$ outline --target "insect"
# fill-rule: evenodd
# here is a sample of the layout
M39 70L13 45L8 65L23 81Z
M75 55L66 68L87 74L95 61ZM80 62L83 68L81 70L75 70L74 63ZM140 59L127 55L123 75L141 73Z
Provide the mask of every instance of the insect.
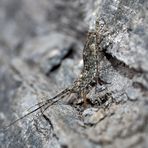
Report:
M45 101L39 103L34 106L40 106L38 107L27 114L23 116L11 123L8 127L9 127L14 124L18 121L35 112L44 107L44 111L49 107L57 102L61 99L72 93L76 93L78 96L78 98L83 98L84 105L86 106L87 104L87 100L86 96L92 88L92 87L97 85L98 83L100 84L105 83L99 77L99 68L98 68L101 55L102 51L102 47L101 49L100 44L102 41L102 36L100 32L99 23L98 19L96 22L96 26L95 31L89 31L87 35L87 39L83 50L83 61L84 65L79 78L70 86L65 89L53 97Z

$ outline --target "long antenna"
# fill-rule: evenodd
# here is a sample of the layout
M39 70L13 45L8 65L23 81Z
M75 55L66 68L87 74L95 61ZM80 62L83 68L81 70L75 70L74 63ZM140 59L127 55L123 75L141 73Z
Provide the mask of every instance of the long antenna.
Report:
M49 107L56 103L57 102L64 97L62 97L65 93L69 92L69 89L65 89L59 93L55 96L45 101L45 103L35 109L24 115L18 119L9 124L10 125L5 126L6 129L13 125L20 120L24 119L26 117L31 114L35 112L49 103L50 103L48 106ZM34 106L39 105L41 104L41 102L37 104ZM51 100L55 99L57 100L55 100L53 101ZM60 97L59 99L56 99L57 98ZM49 102L51 101L52 101L52 102Z

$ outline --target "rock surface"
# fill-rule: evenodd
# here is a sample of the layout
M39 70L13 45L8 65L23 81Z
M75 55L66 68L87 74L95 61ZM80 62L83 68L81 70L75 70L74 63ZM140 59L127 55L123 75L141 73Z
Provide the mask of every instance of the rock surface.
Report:
M148 3L146 0L140 1L133 0L129 1L121 0L111 0L98 1L89 0L85 1L59 0L54 1L50 0L1 0L0 3L0 96L0 144L2 148L30 147L43 148L75 148L79 147L84 148L113 148L117 147L128 148L146 148L148 144L148 43L148 12L147 14ZM87 96L90 102L85 110L81 105L81 100L75 96L70 96L50 107L42 114L40 110L19 121L7 129L4 129L5 126L30 111L28 109L39 102L47 100L71 84L79 75L82 68L82 45L87 24L90 30L94 28L94 24L96 17L93 15L97 13L107 29L107 35L105 36L101 45L104 50L104 58L100 61L99 66L100 78L109 83L97 87L97 94L94 87ZM69 101L73 98L78 104L76 105L70 105Z

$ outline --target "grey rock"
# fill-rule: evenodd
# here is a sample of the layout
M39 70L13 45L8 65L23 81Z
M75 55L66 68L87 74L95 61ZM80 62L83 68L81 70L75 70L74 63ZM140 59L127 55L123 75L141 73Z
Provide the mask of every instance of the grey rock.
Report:
M128 148L145 148L148 144L147 140L148 136L148 88L147 41L148 37L147 30L148 26L147 7L148 3L146 0L140 1L133 0L129 1L121 0L98 0L94 2L93 0L81 1L81 7L77 1L69 1L61 0L57 1L47 0L42 1L30 0L0 0L0 7L0 81L0 144L2 148L12 148L18 147L55 148L66 147L75 148L79 147L90 148L113 148L117 147ZM5 126L32 110L38 107L37 103L49 99L68 86L72 84L79 75L83 65L82 60L82 47L80 38L83 34L87 24L90 30L94 29L96 20L95 13L99 14L101 22L105 24L108 35L104 36L103 40L100 46L103 47L104 58L99 63L99 77L107 83L92 89L87 95L89 103L86 109L80 104L74 105L68 104L70 97L61 100L44 111L46 106L34 113L19 121L7 129L4 129ZM82 20L82 11L85 15L86 24ZM79 98L75 97L74 102L81 103ZM67 56L71 49L71 46L74 52Z
M43 36L38 37L31 40L25 44L24 49L22 53L23 58L31 63L33 63L40 67L41 71L42 71L46 74L50 73L51 70L55 67L60 65L63 59L69 56L73 56L69 54L72 54L74 46L78 48L79 46L79 49L81 44L72 37L65 34L55 32L51 32L49 35ZM77 42L77 47L76 45Z

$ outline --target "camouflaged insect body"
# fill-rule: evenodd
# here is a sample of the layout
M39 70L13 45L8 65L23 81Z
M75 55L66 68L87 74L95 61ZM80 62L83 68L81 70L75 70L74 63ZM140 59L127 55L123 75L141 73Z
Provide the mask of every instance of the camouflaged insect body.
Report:
M35 104L40 106L38 107L32 111L16 120L17 121L12 122L8 127L14 124L18 121L35 112L42 108L44 108L44 111L49 107L57 102L61 99L72 93L76 93L78 96L78 98L83 98L85 104L86 102L86 96L92 88L94 86L98 83L101 83L102 81L99 77L99 72L98 68L100 59L100 54L102 50L100 47L101 40L102 36L99 29L99 24L96 20L96 29L97 30L88 32L87 37L87 38L83 51L83 61L84 63L82 71L79 78L70 86L65 89L53 97L45 101Z
M87 38L83 51L83 59L84 65L81 73L79 78L69 87L62 91L57 97L60 97L60 94L62 98L69 94L70 93L77 93L78 95L78 96L82 94L83 93L87 94L90 90L92 86L91 85L95 83L96 83L96 79L98 72L98 67L97 63L98 60L96 44L97 41L96 36L96 32L88 32Z

